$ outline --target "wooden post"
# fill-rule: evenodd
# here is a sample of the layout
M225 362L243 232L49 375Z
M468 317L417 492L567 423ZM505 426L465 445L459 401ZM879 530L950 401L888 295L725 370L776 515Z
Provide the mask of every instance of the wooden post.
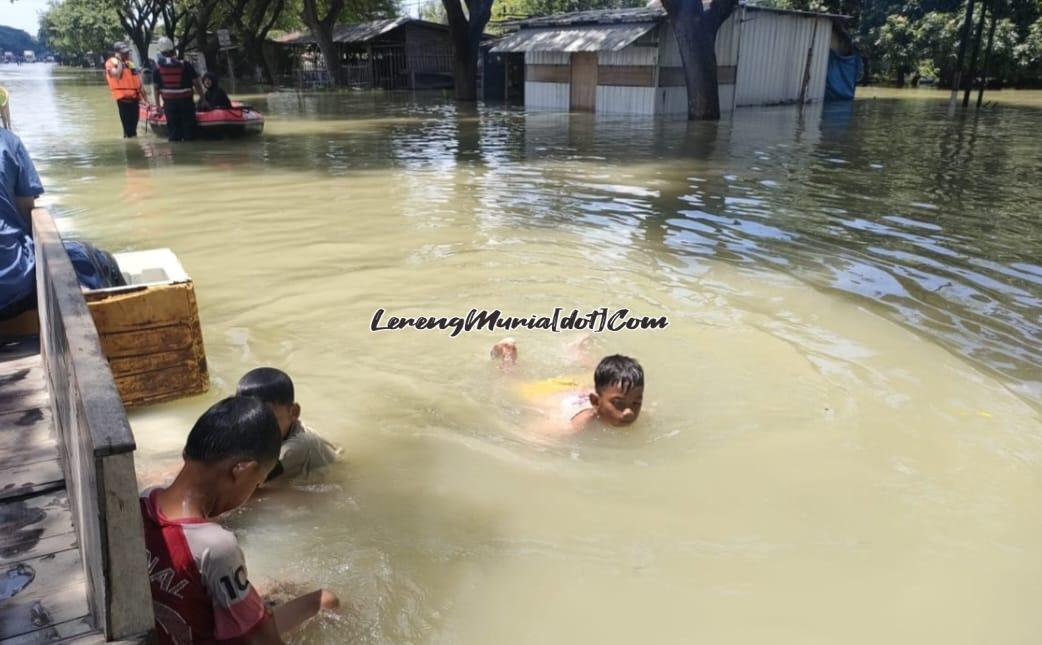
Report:
M370 43L367 47L369 67L369 85L370 89L375 89L376 80L375 77L375 64L373 54L373 48Z

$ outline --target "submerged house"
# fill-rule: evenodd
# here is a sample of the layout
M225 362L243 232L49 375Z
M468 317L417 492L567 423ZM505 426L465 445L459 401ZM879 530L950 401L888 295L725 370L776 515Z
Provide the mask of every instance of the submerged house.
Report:
M518 30L498 41L491 49L492 54L514 59L514 66L524 68L524 103L526 107L571 111L652 115L681 115L687 112L687 92L679 49L664 10L654 5L645 8L585 11L528 19L517 23ZM774 9L742 4L719 29L715 43L721 111L730 111L736 107L772 105L801 102L819 102L824 99L830 50L850 45L843 28L845 17L831 14Z
M333 29L333 40L340 57L342 79L338 79L340 83L365 87L388 89L428 89L449 88L453 86L453 63L451 39L446 25L405 17L339 25ZM284 59L291 68L287 71L299 79L319 80L327 73L314 36L307 32L294 32L276 39L274 43L284 50Z

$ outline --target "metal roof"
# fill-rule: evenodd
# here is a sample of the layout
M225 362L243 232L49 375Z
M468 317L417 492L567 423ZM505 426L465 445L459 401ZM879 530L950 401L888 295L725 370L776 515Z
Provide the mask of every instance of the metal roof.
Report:
M406 24L413 23L423 26L446 30L448 26L407 17L394 18L360 23L342 24L336 25L333 30L333 41L339 43L363 43L374 39ZM318 41L307 31L299 31L284 35L275 41L285 44L314 44Z
M496 43L491 49L493 53L542 51L553 52L574 52L617 51L625 48L657 26L656 22L642 22L611 25L594 24L578 26L571 28L524 28L505 37Z
M634 8L593 10L556 14L530 18L511 23L512 25L525 29L545 27L556 27L570 25L598 25L647 22L658 23L666 18L666 11L659 5ZM800 16L814 16L848 20L849 16L819 12L781 9L742 2L740 6L751 12L759 11ZM703 4L708 6L708 1Z

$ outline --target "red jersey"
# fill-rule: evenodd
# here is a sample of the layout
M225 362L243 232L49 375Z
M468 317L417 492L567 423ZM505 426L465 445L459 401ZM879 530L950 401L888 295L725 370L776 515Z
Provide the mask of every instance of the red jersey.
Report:
M201 518L170 520L159 511L154 500L160 488L143 492L140 500L143 517L150 583L156 622L157 643L167 645L185 645L236 640L246 635L265 618L267 611L265 603L249 582L242 552L233 533L210 521Z

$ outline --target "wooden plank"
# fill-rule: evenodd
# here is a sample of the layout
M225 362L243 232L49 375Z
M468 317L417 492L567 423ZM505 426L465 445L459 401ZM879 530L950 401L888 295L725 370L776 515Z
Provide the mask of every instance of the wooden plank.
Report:
M141 548L136 557L115 557L108 561L105 574L108 580L118 580L121 584L112 586L106 632L115 637L124 638L151 630L154 626L154 620L151 610L151 592L143 541L144 529L139 500L133 454L125 453L106 457L98 462L98 484L102 494L102 511L106 519L102 530L108 545L128 545L141 542ZM148 611L142 611L141 602L144 597Z
M7 412L16 412L49 405L49 394L45 384L23 383L9 386L0 391L0 410Z
M132 331L106 333L100 337L101 348L108 359L126 356L138 356L172 350L191 348L194 340L192 328L184 323L167 326L143 329Z
M148 373L116 378L116 384L121 396L128 407L149 403L156 403L195 394L200 394L206 391L208 386L208 379L204 378L196 367L191 365L182 365Z
M598 65L596 52L576 52L571 55L570 100L570 110L575 111L591 112L595 111Z
M0 470L0 500L8 500L12 498L58 489L64 487L64 477L60 461L57 455L57 448L55 448L55 457L51 459L17 466Z
M25 356L15 356L8 358L0 358L0 374L5 376L9 375L13 372L20 370L31 369L42 370L42 359L39 354L34 354Z
M184 367L193 369L198 372L199 358L191 348L181 350L160 352L139 356L117 357L109 357L110 365L118 384L118 379L136 375L145 374L175 367Z
M10 339L0 339L0 362L39 354L39 343L37 338L33 337L21 337Z
M617 65L605 66L598 66L597 77L597 85L607 86L654 87L654 67L645 65Z
M24 499L0 503L0 566L72 548L76 543L67 494L63 489L50 494L44 494Z
M33 580L18 593L0 603L0 638L9 638L32 632L53 625L81 618L89 613L86 597L85 580L79 553L76 548L31 559L6 567L0 573L0 577L16 567L24 567L34 574Z
M93 637L100 638L97 642L104 642L104 638L100 635L92 624L89 614L81 617L52 625L8 639L0 641L1 645L44 645L61 642L76 643L80 645L86 645L90 642L89 638Z
M11 441L0 441L0 444L8 444L14 447L8 451L0 452L0 471L7 472L21 466L25 466L59 458L58 444L51 429L44 424L33 428L29 428L22 432L11 430L0 431L0 437L11 438ZM20 439L24 439L24 443L19 443Z
M569 65L530 64L525 67L525 80L529 82L540 82L569 83L571 78L571 69Z

